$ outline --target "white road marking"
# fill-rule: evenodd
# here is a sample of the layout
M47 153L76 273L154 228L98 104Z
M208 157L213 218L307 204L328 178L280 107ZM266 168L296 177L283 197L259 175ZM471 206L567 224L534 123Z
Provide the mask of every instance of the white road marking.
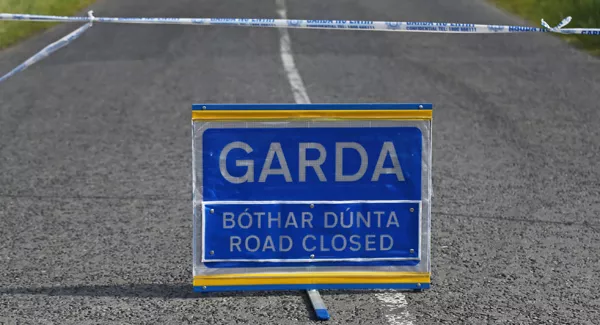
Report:
M278 30L280 34L280 48L281 56L286 73L293 92L296 103L301 104L310 104L310 100L307 94L304 84L295 64L291 48L291 41L287 28L279 28ZM276 0L277 13L281 19L287 19L287 11L285 3L285 0Z
M295 102L299 104L310 104L311 102L301 77L296 67L291 48L291 40L287 29L281 28L278 30L280 34L280 48L281 56L286 73L293 92ZM390 325L414 325L413 318L408 311L408 304L404 295L399 292L392 292L380 291L374 295L385 307L389 309L392 314L386 314L385 317ZM276 0L277 13L281 19L287 19L287 12L285 0Z
M375 294L376 298L386 307L389 308L391 313L385 315L387 320L390 325L414 325L413 317L409 314L408 309L408 303L406 299L405 295L399 292L391 292L381 291Z

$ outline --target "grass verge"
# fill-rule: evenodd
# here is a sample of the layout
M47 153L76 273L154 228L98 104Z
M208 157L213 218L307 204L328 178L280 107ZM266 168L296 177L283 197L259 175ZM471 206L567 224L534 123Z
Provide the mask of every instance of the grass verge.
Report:
M40 14L45 15L72 15L86 7L96 0L0 0L0 13L7 13ZM57 23L30 22L14 21L0 21L0 50L15 44L19 41L56 24Z
M564 28L600 28L600 0L490 0L500 8L516 14L531 22L535 26L541 27L541 20L542 18L552 27L568 16L573 18L571 22ZM578 47L588 51L596 55L600 55L600 35L560 35L558 36Z

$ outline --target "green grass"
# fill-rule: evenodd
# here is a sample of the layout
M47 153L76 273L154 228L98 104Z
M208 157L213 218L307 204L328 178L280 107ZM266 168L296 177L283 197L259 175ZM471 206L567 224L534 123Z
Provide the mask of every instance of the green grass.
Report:
M31 14L54 15L73 15L90 5L95 0L0 0L0 13L20 13ZM0 50L15 44L21 40L28 37L49 27L57 23L28 22L16 21L0 21Z
M541 27L541 20L542 18L552 27L556 26L560 21L568 16L573 18L571 22L564 28L600 28L600 0L490 0L498 6L498 7L521 16L525 19L529 21L535 26ZM564 39L569 42L578 47L589 51L596 55L600 55L600 35L559 35Z

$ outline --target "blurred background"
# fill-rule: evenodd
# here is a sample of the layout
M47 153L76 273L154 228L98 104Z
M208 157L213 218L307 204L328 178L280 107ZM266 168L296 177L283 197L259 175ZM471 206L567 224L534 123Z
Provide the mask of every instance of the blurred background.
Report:
M600 24L600 0L483 0L518 15L529 21L531 26L541 27L540 22L543 17L552 27L568 16L572 16L574 20L565 28L598 28ZM96 1L94 0L0 0L0 12L7 13L19 13L49 15L73 15ZM55 24L53 23L28 23L0 21L0 49L13 45L21 39ZM583 48L595 54L600 54L600 37L581 35L559 35L564 39L578 47ZM475 16L473 20L465 23L487 23L482 21L477 21ZM188 18L203 18L199 13L194 16Z

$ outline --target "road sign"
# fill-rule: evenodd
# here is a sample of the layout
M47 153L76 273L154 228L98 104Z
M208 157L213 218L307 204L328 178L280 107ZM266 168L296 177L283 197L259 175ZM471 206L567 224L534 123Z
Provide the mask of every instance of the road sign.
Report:
M390 288L420 290L430 288L430 246L432 118L432 106L428 104L295 104L218 105L193 105L193 198L194 220L193 257L194 288L198 291L351 288Z

